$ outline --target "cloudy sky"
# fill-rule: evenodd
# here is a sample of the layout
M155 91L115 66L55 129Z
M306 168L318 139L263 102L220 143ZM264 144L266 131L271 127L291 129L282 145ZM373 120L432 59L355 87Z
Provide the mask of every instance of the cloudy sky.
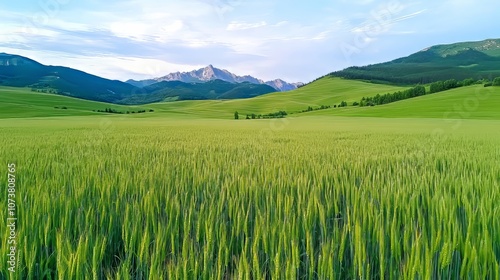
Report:
M0 1L0 52L27 56L44 64L67 66L108 78L121 80L151 78L178 71L188 71L212 64L240 75L249 74L266 80L280 78L293 82L307 82L330 72L354 65L364 65L387 61L413 53L432 45L462 41L473 41L499 37L500 23L498 16L500 1L444 0L429 1L323 0L306 1L290 0L119 0L100 1L96 0L18 0L14 1Z

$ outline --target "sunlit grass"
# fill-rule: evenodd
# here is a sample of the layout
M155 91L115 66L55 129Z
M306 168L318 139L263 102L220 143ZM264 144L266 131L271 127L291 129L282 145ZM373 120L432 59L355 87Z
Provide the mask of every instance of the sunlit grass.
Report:
M89 278L136 279L405 279L499 279L500 252L500 172L500 136L490 128L499 126L496 122L465 121L460 130L432 138L432 132L437 123L423 120L402 120L323 118L290 119L284 129L262 134L263 129L269 129L270 121L214 121L120 120L116 118L103 130L97 118L69 118L56 120L1 121L0 154L3 166L13 160L18 166L18 235L20 255L17 279L85 279ZM0 262L6 264L7 247L1 246ZM7 277L6 266L1 266L1 278ZM6 230L0 232L0 241L6 241ZM7 220L4 208L0 213L0 221ZM2 195L0 204L6 206L6 195Z

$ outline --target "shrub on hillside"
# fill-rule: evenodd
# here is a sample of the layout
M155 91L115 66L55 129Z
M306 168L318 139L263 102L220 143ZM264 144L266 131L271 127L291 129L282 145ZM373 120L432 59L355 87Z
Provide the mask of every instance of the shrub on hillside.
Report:
M498 78L495 78L492 85L495 86L500 86L500 77L496 77Z
M461 86L469 86L474 84L475 83L477 82L472 78L468 78L470 79L466 79L461 82Z

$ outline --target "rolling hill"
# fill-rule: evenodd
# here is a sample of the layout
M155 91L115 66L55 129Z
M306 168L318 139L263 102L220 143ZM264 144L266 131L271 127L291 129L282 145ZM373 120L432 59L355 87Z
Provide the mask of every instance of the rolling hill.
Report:
M289 113L299 112L306 109L310 106L315 107L336 105L343 101L349 102L356 101L365 96L370 96L400 90L405 88L396 86L375 84L359 81L355 81L337 78L326 77L305 86L289 92L277 92L243 100L241 99L218 101L214 100L200 101L187 101L160 103L147 105L159 112L173 112L181 114L192 114L204 117L230 118L236 110L242 115L255 113L256 114L265 114L280 111L285 111Z
M0 85L15 87L29 87L62 95L90 100L108 102L118 102L122 99L133 94L137 88L129 84L118 81L109 80L70 68L57 66L45 66L33 60L20 56L2 53L0 56Z
M480 79L489 79L500 76L500 39L492 39L478 42L469 42L434 46L423 50L407 57L397 59L389 62L359 67L350 67L341 71L331 73L330 76L364 80L386 83L403 84L423 84L443 80L454 79L461 80L469 78Z
M126 117L195 118L232 119L235 111L239 112L243 117L247 114L264 114L283 110L293 115L289 117L328 116L363 117L399 118L472 119L500 119L500 87L490 87L486 88L482 85L475 85L451 90L372 107L364 107L350 106L343 108L333 108L303 113L297 113L311 106L316 108L322 105L334 105L346 100L350 104L355 101L359 101L363 97L392 92L404 88L335 78L325 77L309 85L287 93L277 92L253 98L232 100L194 100L157 103L140 106L125 106L79 99L51 94L37 93L25 88L0 87L0 118L20 118L66 116L107 116L116 115L96 111L110 108L120 112L146 110L146 114L139 114L121 115Z
M380 85L356 81L351 81L343 79L326 77L313 83L290 92L276 92L246 99L222 100L191 100L171 102L154 103L141 106L124 106L90 101L56 95L33 92L28 88L20 88L0 87L0 101L3 105L0 109L4 112L1 116L6 114L15 117L73 115L88 115L99 114L91 111L110 107L122 112L154 109L154 114L148 115L172 115L230 119L237 110L242 114L266 114L282 110L292 113L304 110L310 106L317 107L324 105L332 106L343 101L353 102L364 96L370 96L398 90L403 88L387 85ZM67 107L67 110L60 110L53 107ZM214 81L214 83L226 83L221 81ZM183 84L179 82L169 82ZM155 91L154 87L150 90ZM149 114L140 114L144 116Z
M136 112L141 110L145 110L149 113L150 108L146 106L125 106L107 103L92 101L59 95L33 92L29 88L0 87L0 118L20 118L43 117L70 116L113 115L115 114L103 113L97 111L103 111L107 108L113 109L117 112Z
M472 86L464 87L404 100L388 104L371 107L351 107L325 110L307 113L303 114L308 116L325 115L360 117L408 118L426 118L449 119L491 119L500 120L500 87L485 87L482 85L474 85Z

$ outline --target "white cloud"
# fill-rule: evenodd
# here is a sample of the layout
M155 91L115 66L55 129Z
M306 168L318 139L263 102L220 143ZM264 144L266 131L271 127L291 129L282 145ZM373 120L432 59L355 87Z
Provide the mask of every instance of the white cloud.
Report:
M394 24L399 22L411 19L425 12L427 10L421 10L416 12L394 18L391 16L383 20L373 18L363 23L359 26L354 27L350 31L354 33L366 33L364 34L378 33L378 34L389 31L390 27Z
M287 21L281 21L273 25L273 27L279 27L287 25L289 22Z
M235 22L233 22L229 23L226 29L226 30L231 31L235 31L251 29L262 27L266 26L268 24L264 21L260 21L262 22L253 23Z
M425 10L422 10L412 13L396 18L390 21L388 24L390 24L406 20L413 18L425 12L427 10L423 9Z
M143 39L147 35L147 31L151 28L148 24L136 22L114 22L110 24L109 29L112 33L119 37L137 39Z
M176 20L171 23L166 25L161 29L164 31L170 33L174 33L182 30L184 24L182 20Z

